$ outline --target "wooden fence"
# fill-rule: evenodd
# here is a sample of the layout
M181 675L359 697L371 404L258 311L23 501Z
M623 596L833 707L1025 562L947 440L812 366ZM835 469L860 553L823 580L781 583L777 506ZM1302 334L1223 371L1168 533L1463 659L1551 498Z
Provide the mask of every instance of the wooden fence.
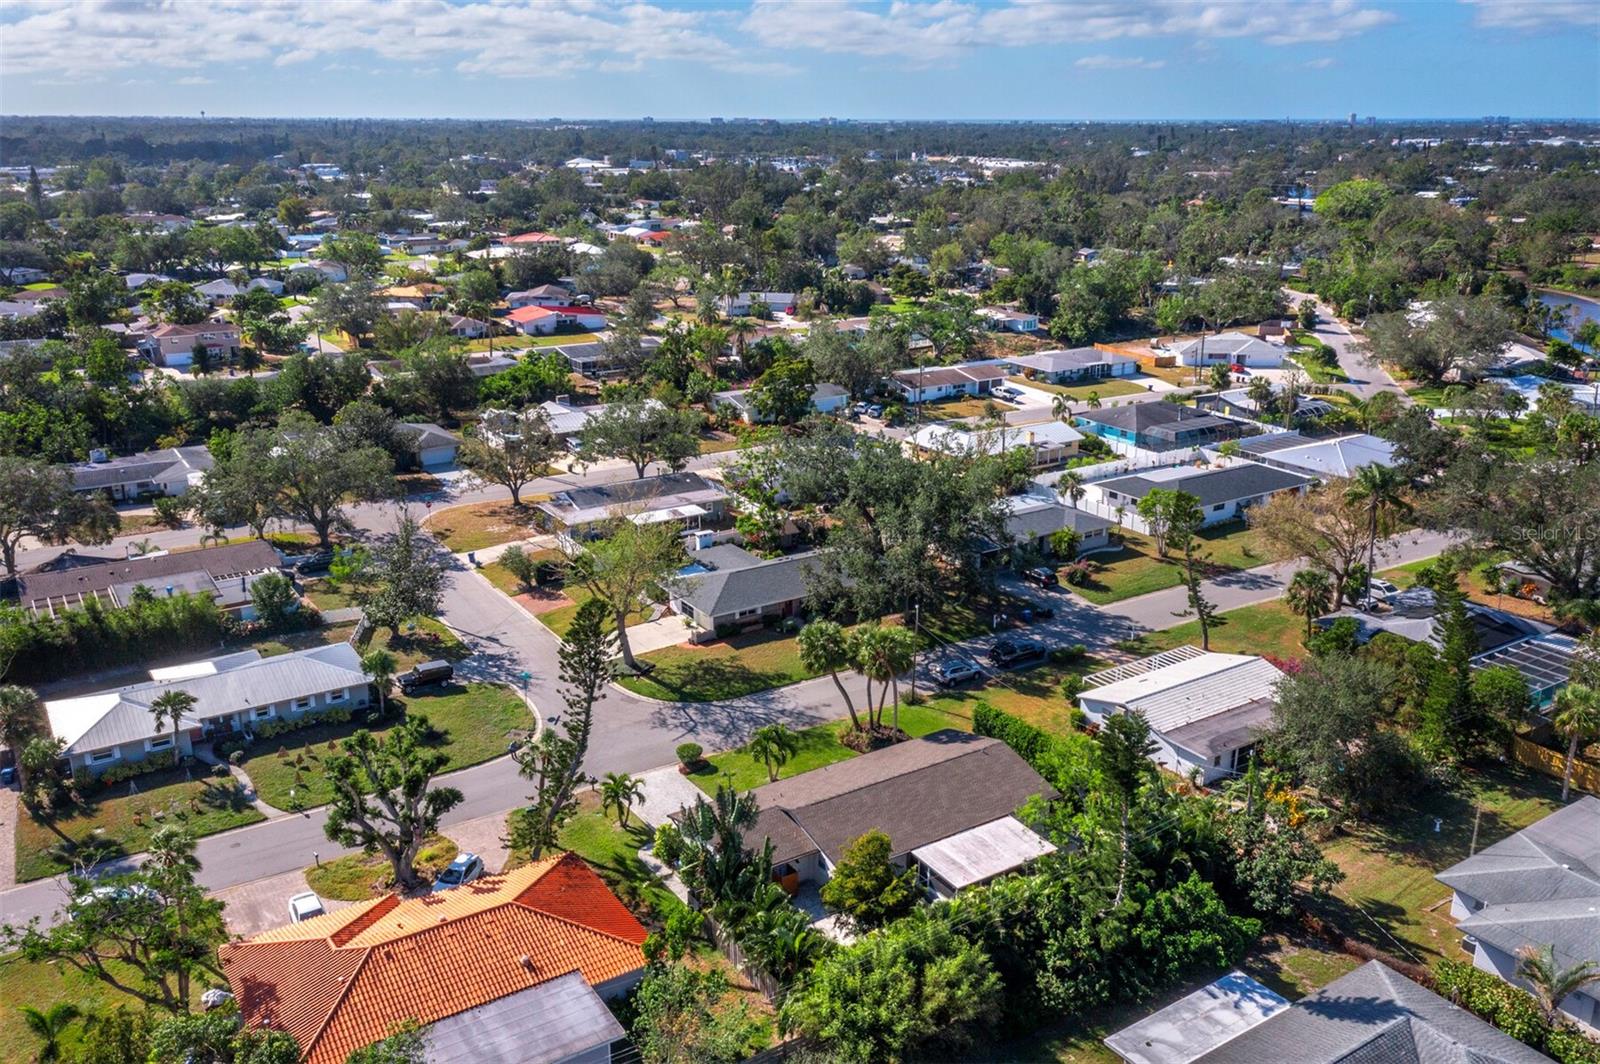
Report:
M1513 740L1513 757L1519 763L1537 770L1557 779L1563 778L1566 766L1565 754L1520 737ZM1572 784L1574 788L1600 795L1600 767L1578 758L1573 765Z

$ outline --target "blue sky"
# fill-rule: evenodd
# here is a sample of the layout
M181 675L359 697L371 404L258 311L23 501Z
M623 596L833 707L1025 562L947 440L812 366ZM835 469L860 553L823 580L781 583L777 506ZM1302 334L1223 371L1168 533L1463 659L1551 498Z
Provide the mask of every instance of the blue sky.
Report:
M2 113L537 118L699 118L713 115L790 118L1209 118L1482 116L1600 117L1600 2L1585 0L1339 0L1192 2L1181 0L902 0L890 4L844 0L745 0L739 3L573 0L0 0L0 109Z

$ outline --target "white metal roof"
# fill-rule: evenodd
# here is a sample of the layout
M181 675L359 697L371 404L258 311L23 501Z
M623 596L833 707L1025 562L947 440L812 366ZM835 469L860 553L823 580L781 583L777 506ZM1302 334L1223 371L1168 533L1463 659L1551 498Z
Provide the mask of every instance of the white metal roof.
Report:
M1235 971L1104 1039L1106 1046L1130 1064L1188 1064L1290 1006L1287 1000L1243 972Z
M1125 710L1143 714L1153 731L1164 732L1210 717L1253 701L1273 699L1275 683L1282 677L1281 671L1264 659L1251 655L1206 653L1084 692L1084 700L1112 704Z
M1055 846L1011 816L1005 816L912 851L912 856L956 890L988 880L1021 867L1056 850Z

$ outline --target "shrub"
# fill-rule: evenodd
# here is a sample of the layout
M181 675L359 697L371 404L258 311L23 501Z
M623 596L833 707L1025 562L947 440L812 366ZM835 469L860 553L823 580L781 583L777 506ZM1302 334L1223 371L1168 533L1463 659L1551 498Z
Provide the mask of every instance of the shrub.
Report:
M699 764L703 756L703 747L699 744L691 742L680 744L675 748L675 753L680 763L691 767Z
M342 707L314 712L291 718L276 718L255 724L252 729L258 741L320 725L348 723L352 718L352 710Z
M172 768L176 763L176 757L172 751L163 751L148 756L140 761L122 761L112 765L99 775L97 780L87 785L92 790L96 783L103 787L126 781L141 776ZM76 783L78 778L76 773L74 777Z
M500 563L512 576L516 578L523 589L532 590L536 583L539 566L520 546L514 545L504 550L499 559Z
M1553 1027L1544 1018L1532 996L1492 974L1478 969L1468 962L1446 960L1439 963L1434 972L1437 992L1472 1012L1513 1038L1547 1053L1563 1064L1600 1064L1600 1046L1586 1038L1564 1023Z
M1093 562L1085 560L1078 560L1068 564L1062 568L1061 573L1062 579L1071 586L1086 586L1091 582L1095 567Z
M61 611L54 616L34 617L15 606L0 607L0 659L12 662L7 681L26 684L52 680L70 673L110 668L193 651L210 650L235 630L235 626L221 613L210 595L179 594L156 596L121 607L106 607L97 599L90 599L80 608Z
M652 853L668 867L676 869L682 859L684 842L680 831L674 823L667 821L657 827L652 844Z
M169 528L176 529L182 527L188 507L180 498L167 496L156 497L152 504L156 518L164 525Z
M1061 684L1062 696L1069 701L1075 701L1085 688L1085 682L1082 676L1071 674L1064 678Z

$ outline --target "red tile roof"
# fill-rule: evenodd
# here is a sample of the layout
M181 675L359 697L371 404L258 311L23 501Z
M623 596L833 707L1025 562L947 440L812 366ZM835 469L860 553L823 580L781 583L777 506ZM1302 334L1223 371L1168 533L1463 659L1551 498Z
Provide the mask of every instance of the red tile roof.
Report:
M299 1041L306 1064L340 1064L352 1051L387 1036L398 1022L411 1018L424 1026L577 970L592 987L642 968L643 927L579 857L566 854L439 894L402 900L391 896L267 932L218 951L246 1024L284 1029Z

